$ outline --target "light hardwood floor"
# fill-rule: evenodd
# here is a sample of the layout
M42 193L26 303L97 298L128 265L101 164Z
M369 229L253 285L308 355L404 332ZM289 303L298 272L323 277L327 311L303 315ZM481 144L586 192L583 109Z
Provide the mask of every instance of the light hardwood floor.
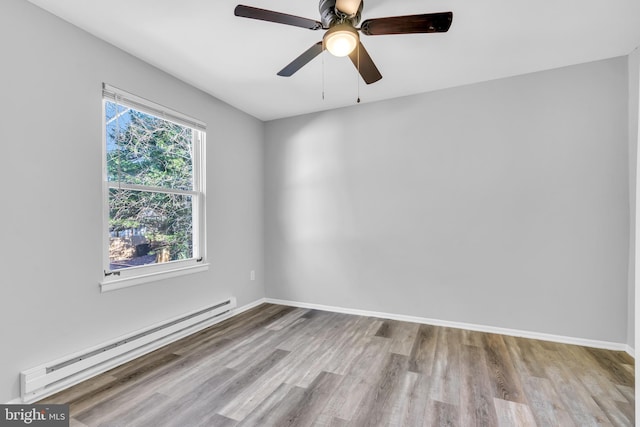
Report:
M71 426L161 427L166 426L463 426L634 426L634 361L627 353L389 320L264 304L46 399L42 403L70 403Z

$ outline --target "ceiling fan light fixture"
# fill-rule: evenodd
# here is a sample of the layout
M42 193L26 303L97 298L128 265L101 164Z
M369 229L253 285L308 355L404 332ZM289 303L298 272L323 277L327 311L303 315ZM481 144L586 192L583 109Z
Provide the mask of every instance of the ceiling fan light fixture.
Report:
M335 0L335 8L348 16L355 16L358 12L362 10L362 4L361 0Z
M333 55L339 57L343 57L348 55L357 47L359 40L359 36L356 29L352 26L348 24L338 24L327 30L323 38L326 49Z

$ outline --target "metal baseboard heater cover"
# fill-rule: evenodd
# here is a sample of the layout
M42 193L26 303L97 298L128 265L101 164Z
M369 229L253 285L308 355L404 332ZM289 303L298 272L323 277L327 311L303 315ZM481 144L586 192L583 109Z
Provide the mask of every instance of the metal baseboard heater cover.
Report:
M20 373L21 387L21 398L24 403L31 403L148 353L177 340L192 334L221 321L231 316L233 309L237 307L237 302L235 296L226 300L132 333L114 340L39 366Z

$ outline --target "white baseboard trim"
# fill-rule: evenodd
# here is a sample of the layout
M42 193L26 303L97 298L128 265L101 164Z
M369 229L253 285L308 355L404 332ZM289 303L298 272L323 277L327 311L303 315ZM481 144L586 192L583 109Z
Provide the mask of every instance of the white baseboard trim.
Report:
M258 306L267 302L266 298L262 298L238 308L234 309L232 317L242 313Z
M625 352L635 359L635 349L632 347L628 345L625 345Z
M561 343L618 351L624 351L634 357L634 351L628 344L556 335L531 331L520 330L452 321L397 314L356 309L316 304L269 298L265 298L265 302L275 304L326 311L388 319L439 326L512 336Z

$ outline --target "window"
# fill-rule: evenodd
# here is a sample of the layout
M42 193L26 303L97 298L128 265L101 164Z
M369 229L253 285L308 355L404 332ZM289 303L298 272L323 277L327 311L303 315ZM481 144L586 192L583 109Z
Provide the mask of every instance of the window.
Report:
M206 269L204 223L204 156L205 124L105 84L103 88L103 146L104 278L100 285L103 291L110 290Z

